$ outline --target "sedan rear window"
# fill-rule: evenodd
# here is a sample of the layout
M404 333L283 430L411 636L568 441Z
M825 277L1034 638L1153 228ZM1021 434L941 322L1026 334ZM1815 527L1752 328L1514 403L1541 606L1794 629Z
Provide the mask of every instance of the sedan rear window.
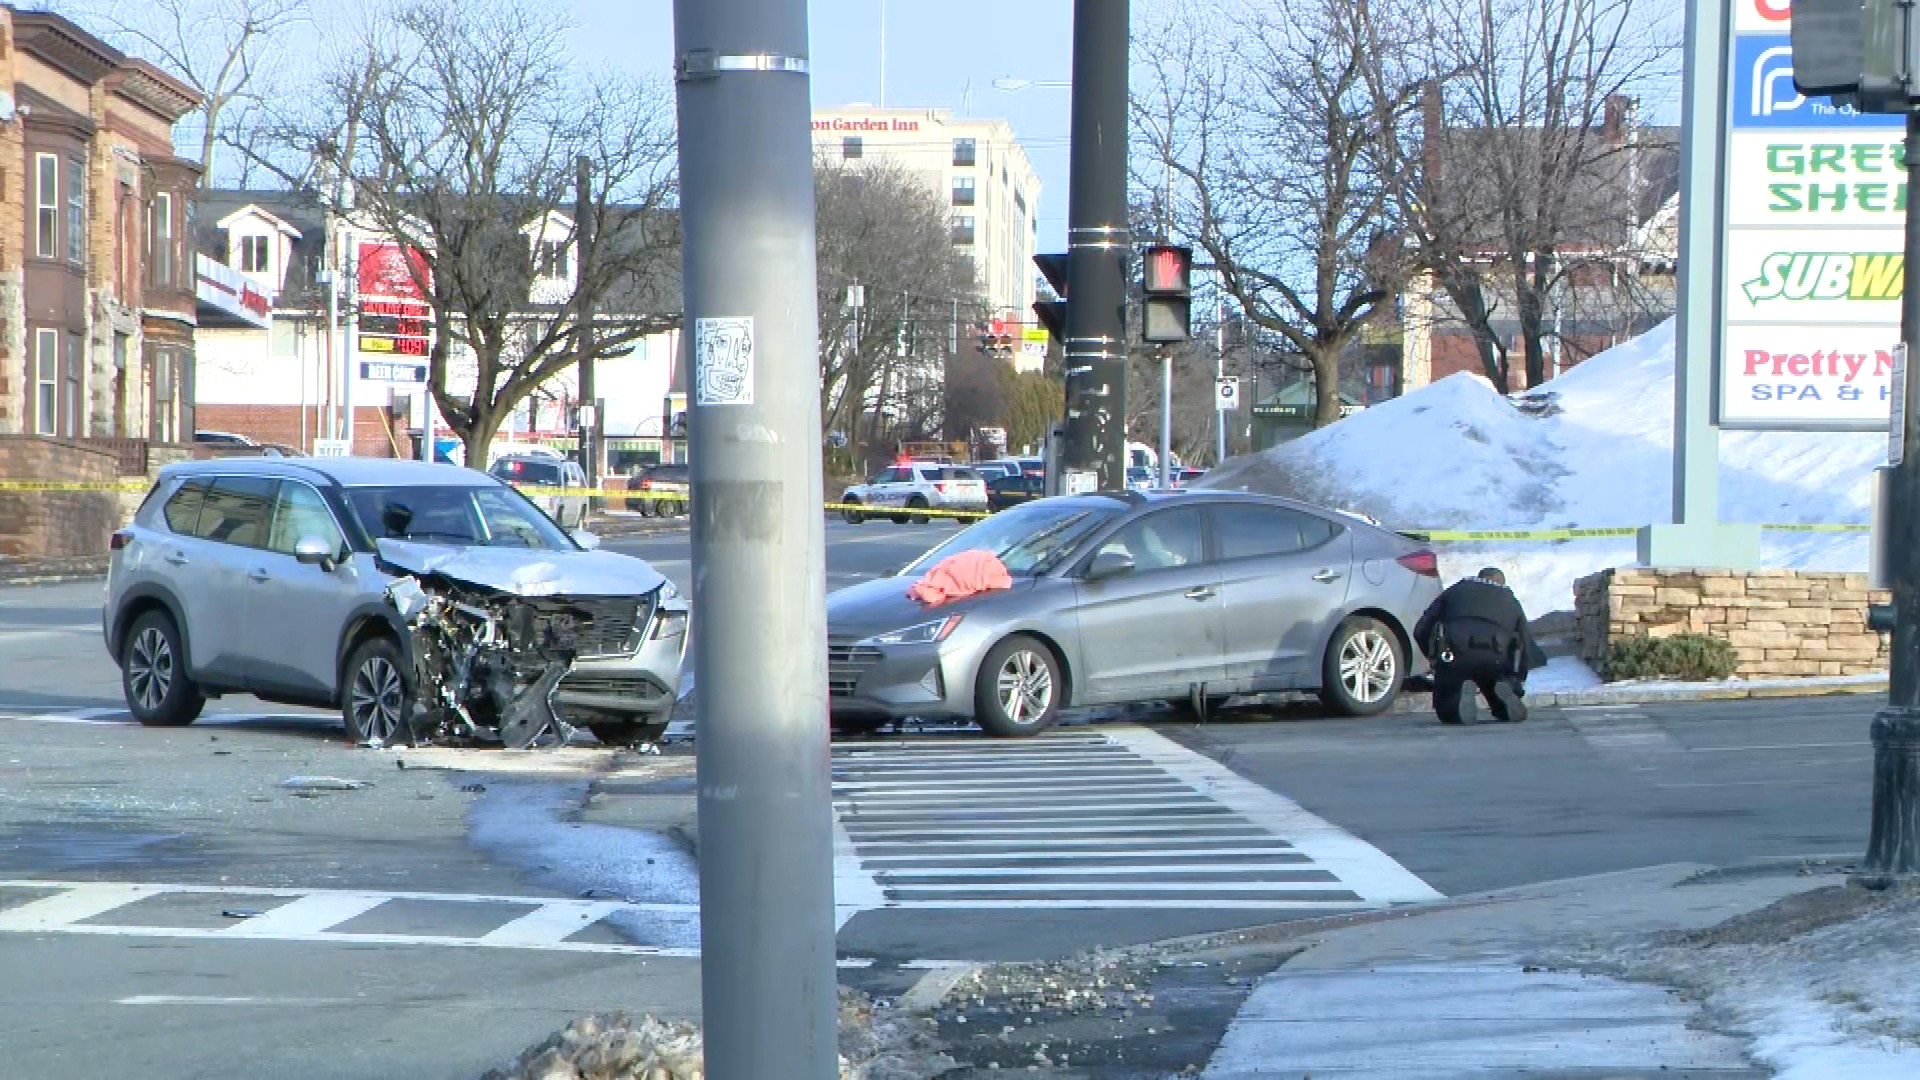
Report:
M1287 554L1309 550L1328 542L1341 529L1335 523L1314 515L1279 507L1248 505L1222 505L1214 507L1214 522L1217 547L1223 560Z

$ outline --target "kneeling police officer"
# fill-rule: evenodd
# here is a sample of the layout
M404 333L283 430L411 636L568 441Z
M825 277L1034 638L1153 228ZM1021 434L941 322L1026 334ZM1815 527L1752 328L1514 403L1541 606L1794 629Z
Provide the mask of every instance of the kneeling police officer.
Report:
M1490 566L1446 589L1430 606L1415 627L1415 639L1433 666L1433 706L1443 724L1461 724L1472 720L1476 711L1472 695L1465 692L1468 682L1479 688L1498 721L1522 723L1528 715L1523 699L1525 675L1530 669L1544 665L1547 659L1532 638L1523 606L1507 587L1504 572Z

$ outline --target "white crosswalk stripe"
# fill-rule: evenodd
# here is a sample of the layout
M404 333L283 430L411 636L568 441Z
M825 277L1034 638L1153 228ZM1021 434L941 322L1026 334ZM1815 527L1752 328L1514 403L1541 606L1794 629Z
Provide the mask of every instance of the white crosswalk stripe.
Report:
M843 922L862 909L1192 909L1349 910L1439 899L1440 894L1372 846L1209 759L1143 727L1114 726L1058 732L1019 742L968 738L847 741L835 745L836 884Z

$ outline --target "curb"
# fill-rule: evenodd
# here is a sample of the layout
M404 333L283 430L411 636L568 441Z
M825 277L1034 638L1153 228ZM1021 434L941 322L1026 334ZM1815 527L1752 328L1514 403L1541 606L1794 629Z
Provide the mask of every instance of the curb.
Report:
M1528 693L1523 698L1529 707L1644 704L1876 694L1888 692L1887 676L1869 676L1851 681L1789 680L1756 681L1746 684L1663 686L1657 683L1576 691Z
M0 588L61 584L98 580L107 576L107 557L82 557L23 559L0 562Z

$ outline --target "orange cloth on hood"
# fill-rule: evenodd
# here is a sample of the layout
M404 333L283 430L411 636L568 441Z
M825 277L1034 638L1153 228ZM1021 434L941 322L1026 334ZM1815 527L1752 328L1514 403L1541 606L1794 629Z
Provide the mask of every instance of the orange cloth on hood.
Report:
M993 552L982 550L968 550L948 557L935 564L907 591L909 597L923 604L933 606L991 590L1012 588L1011 575L1002 561Z

